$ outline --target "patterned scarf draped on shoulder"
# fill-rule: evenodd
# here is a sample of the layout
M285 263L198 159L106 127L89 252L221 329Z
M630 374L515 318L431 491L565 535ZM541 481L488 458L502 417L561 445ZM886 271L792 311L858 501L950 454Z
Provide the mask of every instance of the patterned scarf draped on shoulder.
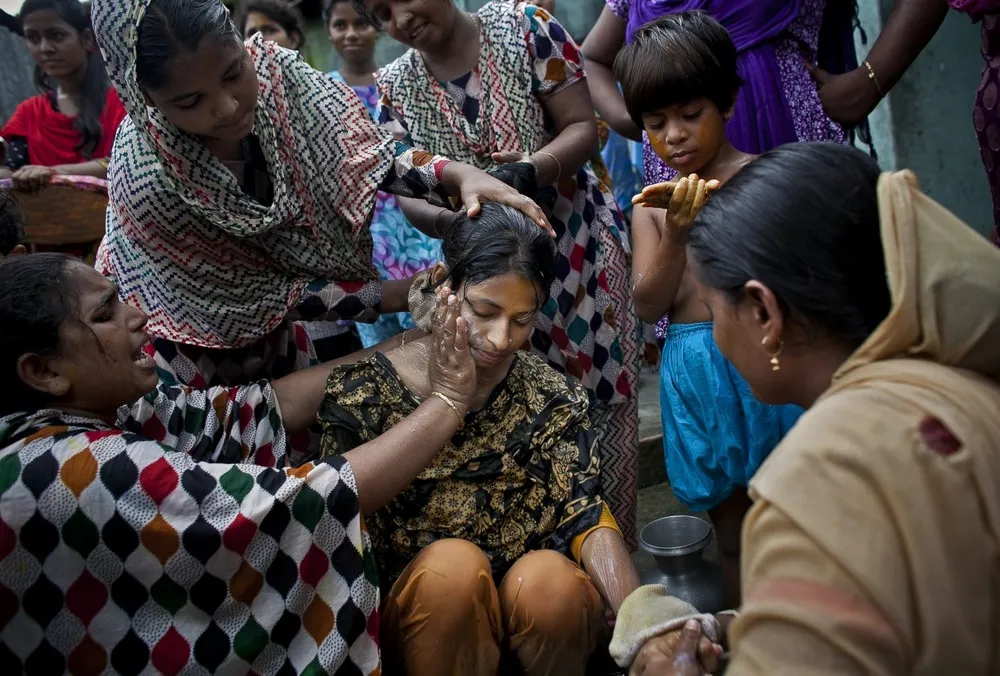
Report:
M419 51L412 49L377 73L376 80L381 92L405 120L415 146L435 149L438 154L488 170L496 167L490 156L494 152L534 152L544 145L544 114L532 86L533 69L529 61L527 38L530 29L522 0L493 0L477 13L481 39L479 69L481 88L479 120L489 122L485 124L471 124L427 67Z
M120 126L109 173L110 193L106 236L98 257L98 269L115 277L124 299L150 314L149 333L183 343L215 348L241 347L276 329L308 283L316 279L365 282L376 279L367 224L379 184L391 171L396 146L390 136L374 126L360 101L349 88L312 69L295 54L255 37L246 43L259 84L253 131L260 143L273 186L273 205L266 208L243 192L236 177L197 138L178 129L158 110L147 106L136 80L137 29L151 0L93 0L93 24L112 81L130 115Z

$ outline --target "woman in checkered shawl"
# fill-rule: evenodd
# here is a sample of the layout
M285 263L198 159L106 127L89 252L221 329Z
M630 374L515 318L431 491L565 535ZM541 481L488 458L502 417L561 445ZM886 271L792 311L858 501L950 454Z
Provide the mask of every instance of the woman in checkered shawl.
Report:
M477 382L464 325L453 302L434 325L429 374L435 392L412 415L384 435L345 454L289 469L286 462L287 434L313 424L333 362L268 383L203 390L159 384L154 362L145 351L147 315L119 300L116 285L81 262L60 254L45 253L11 257L0 264L0 465L0 659L4 673L215 672L223 665L233 672L377 674L381 666L377 638L379 594L371 547L362 514L375 512L405 487L457 431Z

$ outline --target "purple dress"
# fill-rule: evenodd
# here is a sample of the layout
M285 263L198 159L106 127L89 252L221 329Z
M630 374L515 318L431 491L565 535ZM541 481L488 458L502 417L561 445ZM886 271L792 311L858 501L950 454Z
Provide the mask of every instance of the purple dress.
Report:
M757 154L786 143L798 141L823 141L846 142L847 136L842 128L828 117L822 107L816 87L804 63L805 58L834 72L844 72L853 67L843 45L852 39L850 25L845 24L833 46L840 49L846 63L833 63L819 54L821 31L829 29L823 25L827 0L606 0L609 10L627 23L626 41L630 41L636 30L649 21L668 14L697 9L705 10L729 30L737 49L739 74L745 82L739 94L732 118L727 126L727 134L733 145L742 151ZM677 173L659 159L644 133L643 156L644 180L647 185L672 179ZM667 324L666 317L657 324L657 335L664 338Z
M1000 104L1000 37L1000 2L992 1L948 0L955 9L969 13L974 19L982 21L982 53L984 61L983 72L973 111L973 120L982 159L992 194L994 218L992 241L1000 247Z

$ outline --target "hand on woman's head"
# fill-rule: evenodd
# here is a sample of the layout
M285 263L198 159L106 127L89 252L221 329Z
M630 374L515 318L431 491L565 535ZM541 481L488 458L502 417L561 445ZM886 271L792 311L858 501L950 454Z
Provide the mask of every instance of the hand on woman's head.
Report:
M6 259L0 267L0 322L4 327L0 341L0 369L6 382L0 390L0 413L54 407L96 417L113 424L119 406L131 403L155 387L158 380L154 360L143 351L150 341L144 329L148 317L140 311L119 302L115 284L81 262L60 254L33 254Z
M445 262L437 265L431 275L431 288L448 285L459 298L461 316L468 328L469 350L481 376L505 373L515 354L530 338L536 316L548 300L555 273L555 247L550 237L519 212L509 207L494 203L486 203L478 219L461 218L445 235L443 247Z

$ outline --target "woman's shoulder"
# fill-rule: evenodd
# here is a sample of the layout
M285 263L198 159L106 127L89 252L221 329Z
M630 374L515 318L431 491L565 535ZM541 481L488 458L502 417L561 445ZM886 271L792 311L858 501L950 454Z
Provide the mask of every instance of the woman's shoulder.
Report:
M391 96L393 91L399 87L404 87L409 84L424 86L421 82L422 78L418 77L420 73L421 57L417 50L411 48L398 57L378 70L375 74L375 80L380 89Z
M377 403L381 405L390 405L404 397L407 390L390 358L381 352L375 352L362 359L348 364L339 365L331 371L327 382L326 397L335 399L339 402L370 405Z
M23 136L30 131L27 127L43 123L42 116L49 112L54 113L51 107L48 94L38 94L27 99L18 104L10 118L0 129L4 135L13 136Z
M994 415L1000 408L1000 388L959 370L927 363L915 363L917 370L908 377L901 371L910 360L896 360L895 364L873 364L877 371L823 397L799 419L754 477L752 488L766 495L792 483L801 487L822 482L866 483L873 485L906 481L905 477L964 474L985 463L1000 470L1000 421ZM816 467L824 467L824 472L817 474ZM937 456L942 461L929 461Z
M518 390L527 395L529 402L534 402L540 409L548 406L555 400L563 401L572 407L586 412L589 408L589 400L586 389L577 381L558 371L541 358L526 352L517 352L508 380L508 387Z
M71 440L74 446L79 446L77 439L83 439L85 447L90 442L111 437L133 436L116 427L110 427L98 420L70 415L54 409L45 409L36 411L11 413L0 417L0 453L5 454L14 447L21 449L41 443L51 446Z

